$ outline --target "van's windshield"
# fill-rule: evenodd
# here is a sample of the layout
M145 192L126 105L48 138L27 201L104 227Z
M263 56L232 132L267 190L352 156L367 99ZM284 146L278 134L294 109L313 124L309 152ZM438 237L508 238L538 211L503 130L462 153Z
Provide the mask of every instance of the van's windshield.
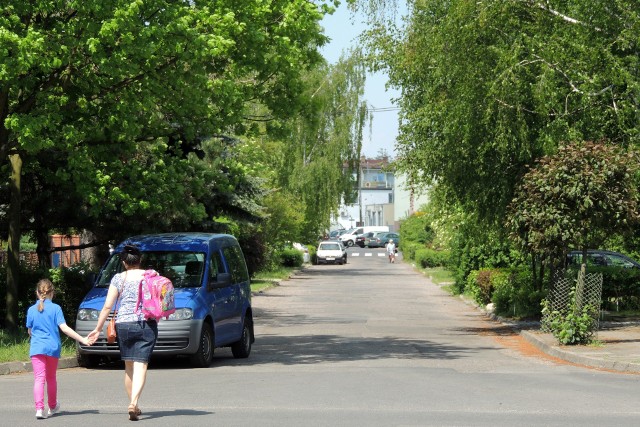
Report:
M144 269L154 269L160 274L170 279L176 288L195 287L201 286L204 269L205 259L205 254L197 252L171 251L166 252L143 252L141 266ZM108 261L96 285L98 287L108 287L114 275L125 270L117 254L114 254Z

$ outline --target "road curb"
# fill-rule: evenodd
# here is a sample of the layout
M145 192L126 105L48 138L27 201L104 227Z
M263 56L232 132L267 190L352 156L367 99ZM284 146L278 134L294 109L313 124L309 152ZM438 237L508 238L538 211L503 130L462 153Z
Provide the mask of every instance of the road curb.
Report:
M31 361L27 362L8 362L0 364L0 375L5 375L28 372L33 372ZM69 357L65 358L60 358L58 365L58 369L63 369L68 368L79 367L78 363L77 358L73 357Z
M519 333L523 338L538 349L551 356L573 363L600 369L605 369L628 373L640 373L640 364L636 363L624 362L594 358L562 349L562 348L550 345L543 340L537 337L535 333L524 330Z

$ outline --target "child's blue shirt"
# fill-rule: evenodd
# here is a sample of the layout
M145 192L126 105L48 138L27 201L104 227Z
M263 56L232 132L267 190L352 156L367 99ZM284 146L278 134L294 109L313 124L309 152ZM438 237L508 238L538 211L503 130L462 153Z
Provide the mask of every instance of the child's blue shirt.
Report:
M45 355L60 358L61 352L61 342L59 325L66 323L65 319L60 306L48 299L44 299L44 309L41 313L38 310L39 301L28 309L26 327L31 328L30 351L30 357L36 355Z

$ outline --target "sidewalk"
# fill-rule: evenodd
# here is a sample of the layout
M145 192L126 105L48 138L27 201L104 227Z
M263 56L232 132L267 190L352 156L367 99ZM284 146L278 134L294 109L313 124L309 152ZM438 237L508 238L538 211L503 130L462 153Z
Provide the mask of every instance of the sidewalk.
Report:
M601 322L601 328L597 333L596 340L601 344L591 345L561 346L551 333L543 333L538 329L523 329L520 333L522 337L548 355L576 364L602 369L630 373L640 373L640 323L636 322L625 323L621 322Z

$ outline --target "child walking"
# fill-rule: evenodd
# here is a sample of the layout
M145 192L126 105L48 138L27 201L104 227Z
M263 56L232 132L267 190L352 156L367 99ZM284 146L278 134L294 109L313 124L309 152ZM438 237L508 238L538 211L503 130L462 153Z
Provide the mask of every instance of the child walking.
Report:
M44 419L44 390L46 382L49 411L47 417L56 414L60 409L60 405L57 399L57 381L56 374L58 363L61 353L60 329L68 336L85 345L91 345L93 342L87 338L81 336L67 325L60 306L52 302L54 294L54 287L51 281L47 279L42 279L37 283L36 294L39 301L28 309L26 325L30 336L30 355L35 380L33 389L37 419Z

